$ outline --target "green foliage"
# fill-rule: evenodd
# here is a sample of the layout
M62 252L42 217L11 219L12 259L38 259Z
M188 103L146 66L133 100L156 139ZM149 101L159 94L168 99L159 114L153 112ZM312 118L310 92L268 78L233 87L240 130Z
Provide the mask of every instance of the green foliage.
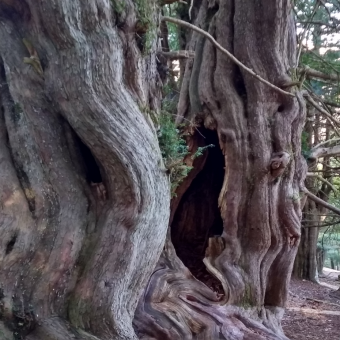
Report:
M172 113L162 110L159 120L160 128L158 132L158 138L159 144L166 168L169 171L171 184L171 197L176 196L175 191L178 186L188 175L192 168L192 167L185 164L184 159L189 153L186 143L180 131L174 122ZM191 157L192 160L202 155L205 150L215 146L211 144L203 147L199 147Z
M170 49L171 50L180 50L179 36L180 32L180 28L176 25L168 22L167 24L168 32L168 41ZM163 7L164 15L167 16L174 17L178 17L178 3L173 3L175 4L168 5Z
M307 132L303 131L302 133L301 140L301 146L302 154L306 160L307 159L308 159L311 153L311 151L308 143L309 135Z
M152 16L154 12L153 7L156 5L154 0L136 0L136 4L137 14L138 21L136 27L137 32L136 33L140 36L143 47L143 51L144 55L150 53L152 46L157 34L157 28L156 23Z
M299 66L307 66L322 73L335 75L340 73L340 61L339 40L333 35L337 30L339 10L339 5L337 0L327 0L327 7L321 3L314 0L300 0L295 2L295 11L297 22L297 26L299 34L299 44L304 36L302 53L300 59ZM339 96L339 81L335 80L331 81L324 79L320 79L307 77L305 85L307 89L325 100L329 100L333 101Z
M202 153L207 149L215 146L216 145L210 144L209 145L202 147L198 147L197 151L190 157L193 159L194 159L204 154Z
M192 168L188 166L184 163L184 159L187 154L188 156L188 148L184 139L181 137L180 132L172 118L171 114L165 111L162 111L159 121L160 127L158 134L159 145L161 150L162 156L164 160L166 168L170 171L171 191L171 196L174 197L175 195L175 191L178 186L184 179L188 175Z
M175 124L173 120L171 115L163 110L159 120L160 125L160 129L158 134L159 142L163 158L166 160L166 165L170 164L184 157L188 154L188 151L185 140L181 138L180 133Z
M151 52L153 42L156 36L156 27L154 24L150 24L145 34L144 33L142 38L143 50L143 54L146 55Z
M126 3L122 0L111 0L112 5L115 12L119 14L122 14L125 9Z

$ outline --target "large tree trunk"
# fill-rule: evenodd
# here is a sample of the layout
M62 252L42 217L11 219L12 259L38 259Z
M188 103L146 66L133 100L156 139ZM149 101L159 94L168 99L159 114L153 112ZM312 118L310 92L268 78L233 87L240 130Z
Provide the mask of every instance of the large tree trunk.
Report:
M111 1L29 0L25 1L0 1L1 105L1 138L0 145L1 169L0 182L1 204L0 224L1 260L1 317L6 327L11 329L16 339L40 340L82 338L91 338L77 333L75 327L104 339L136 339L132 321L137 302L158 259L164 243L169 215L169 184L151 121L140 111L144 106L157 111L160 103L160 89L156 67L156 39L151 39L150 57L143 57L135 38L136 10L132 1L126 1L118 15ZM147 14L156 22L158 14L155 3L149 1ZM68 327L63 320L68 320L73 328ZM34 59L36 50L39 59Z
M199 146L214 143L216 147L194 162L195 168L178 189L178 197L172 202L171 229L167 234L170 190L149 112L159 110L161 86L156 68L156 52L158 45L153 24L159 22L156 1L62 0L0 0L1 109L0 132L0 243L1 256L0 279L0 334L28 340L106 339L286 339L280 327L293 261L299 241L301 212L298 192L304 180L305 168L300 155L300 137L304 119L304 105L298 92L294 98L277 93L237 67L202 37L194 33L188 45L196 53L194 61L186 65L179 106L179 116L200 125L201 135L193 132L188 142L193 151ZM290 0L242 0L214 1L195 1L192 15L197 24L215 36L218 42L254 71L278 86L286 82L294 61L295 37ZM183 251L183 243L203 258L208 243L204 261L208 271L198 281L183 264L187 264L196 276L201 273Z
M196 164L194 175L189 176L179 189L172 205L171 234L176 249L172 247L169 233L166 247L136 311L135 326L139 334L156 339L285 339L279 326L287 296L291 272L299 241L301 212L299 192L304 180L306 165L301 157L300 138L305 116L304 104L298 92L294 98L276 93L270 88L256 81L246 72L239 68L197 33L193 33L187 48L195 50L195 59L187 64L181 91L178 123L183 122L182 117L199 126L207 145L213 142L220 151L209 149L209 155ZM291 2L278 0L269 2L264 0L248 1L197 1L193 11L196 25L208 31L220 44L257 73L277 85L287 82L290 68L294 65L295 35L291 14ZM198 269L196 262L203 259L208 271L221 282L220 286L207 274ZM193 151L200 145L202 137L193 130L191 144ZM277 159L285 172L274 170ZM250 321L251 311L256 317L257 321ZM196 278L189 273L183 264L189 267ZM183 263L175 258L175 249ZM210 239L207 246L206 237L218 234ZM195 279L204 280L205 285ZM245 314L243 307L248 307Z

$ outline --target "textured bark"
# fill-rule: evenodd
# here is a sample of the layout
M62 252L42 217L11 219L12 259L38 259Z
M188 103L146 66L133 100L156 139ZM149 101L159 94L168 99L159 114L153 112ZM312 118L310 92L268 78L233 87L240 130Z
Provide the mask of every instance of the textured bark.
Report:
M114 4L107 0L85 1L47 1L43 0L13 1L0 1L1 102L0 131L0 250L1 318L6 328L12 330L16 339L42 340L93 339L92 333L101 339L137 339L131 324L135 308L147 280L155 266L164 244L169 215L169 186L151 120L139 110L144 107L158 111L160 101L160 89L156 65L157 41L153 38L149 57L138 48L135 32L136 6L132 1L125 1L124 8L117 13ZM158 12L155 3L150 0L148 16L156 23Z
M305 117L304 103L299 93L293 98L279 94L234 65L231 61L197 33L193 33L186 49L195 50L195 59L187 61L178 108L178 123L185 123L184 118L216 132L220 149L224 156L224 180L219 192L218 205L223 228L222 236L210 237L204 260L207 270L220 281L224 291L223 297L217 294L195 278L175 256L169 233L165 249L137 309L134 325L142 339L286 339L281 330L280 322L287 297L292 266L299 242L301 213L300 195L306 171L306 164L301 155L300 137ZM193 15L195 24L206 30L225 48L248 67L275 85L289 82L289 70L294 65L295 35L291 12L291 2L283 0L267 1L262 0L248 1L244 0L212 1L194 1ZM190 247L190 236L198 234L202 237L213 230L210 206L213 191L207 183L200 192L193 178L189 178L178 190L177 204L173 206L171 232L177 253L181 257L181 247ZM217 177L219 169L211 170ZM202 172L210 166L205 163ZM195 132L191 139L198 138ZM201 174L194 173L197 179ZM184 263L189 259L182 257Z
M152 123L146 112L158 111L161 85L157 72L156 53L158 48L156 38L146 50L146 29L136 13L139 6L148 4L149 22L158 24L158 10L152 1L125 1L123 7L117 6L117 1L93 0L0 0L1 111L0 132L0 248L1 252L0 279L0 330L7 338L9 329L16 339L36 340L89 339L227 339L238 340L285 339L280 326L293 261L299 241L301 212L299 196L306 170L300 153L300 137L304 119L304 106L299 92L294 99L279 94L240 70L195 32L187 47L195 52L195 59L187 61L179 105L179 121L184 118L197 123L206 139L193 131L188 143L192 151L215 139L215 148L196 160L185 159L196 167L178 189L178 197L171 203L171 229L166 232L169 216L169 187ZM295 34L289 0L217 1L195 0L191 17L246 65L275 85L289 82L289 70L293 65L295 49ZM220 295L195 278L176 254L182 242L188 242L189 233L202 237L203 250L208 245L204 260L207 270L217 279L224 294ZM201 220L196 224L195 209L201 209ZM218 235L207 240L216 230Z
M320 228L314 226L323 225L322 220L329 209L334 209L337 214L339 212L337 208L327 203L332 187L327 180L327 171L320 177L308 176L306 183L308 190L314 197L306 199L306 203L303 209L303 228L301 234L301 240L298 252L295 260L293 272L294 276L302 279L306 279L314 282L318 282L318 274L322 274L323 266L323 256L319 257L317 250L317 245ZM307 115L309 117L317 117L316 123L308 118L304 130L309 138L306 140L308 149L311 151L307 158L309 168L314 171L317 166L317 161L320 155L323 157L328 153L318 153L319 146L313 148L313 144L319 145L320 123L320 118L316 113L314 108L309 105ZM329 129L326 127L326 141L329 137ZM321 187L316 179L323 179ZM325 157L324 161L327 165L329 162L329 158ZM323 149L321 144L319 149Z
M318 225L320 218L319 213L314 202L308 199L304 208L304 212L307 213L306 218L310 220L310 222L304 224L307 227L302 229L300 246L295 260L293 273L296 277L309 280L314 282L318 282L317 273L317 260L316 255L318 235L318 228L309 228L308 225ZM315 215L313 218L313 213Z

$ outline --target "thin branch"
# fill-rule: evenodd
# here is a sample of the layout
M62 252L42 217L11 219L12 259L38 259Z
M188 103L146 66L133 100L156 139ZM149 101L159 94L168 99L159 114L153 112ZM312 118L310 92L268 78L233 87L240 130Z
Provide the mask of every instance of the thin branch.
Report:
M191 14L193 6L193 1L195 0L191 0L191 2L188 13L189 17L190 21L191 19Z
M324 141L320 142L320 143L313 147L313 149L317 149L317 148L329 143L333 142L338 141L340 140L340 138L333 138L335 139L331 139Z
M340 125L338 121L336 121L332 115L320 106L314 100L310 95L310 94L305 92L304 95L304 96L311 105L316 108L319 112L323 114L327 117L333 122L337 125L339 126Z
M326 80L330 80L339 81L340 79L340 75L339 73L335 74L327 74L311 68L307 66L300 69L298 70L301 72L305 72L306 75L313 78L321 79Z
M302 190L307 196L309 198L318 204L334 212L339 215L340 215L340 209L326 202L310 192L307 188L303 188Z
M206 137L194 126L193 126L196 131L205 139ZM193 122L188 119L184 117L181 117L181 119L188 121L191 125L192 123ZM174 116L177 117L179 116L176 114L169 113L169 114Z
M302 33L301 38L299 45L296 61L296 68L299 64L299 62L301 54L303 44L303 40L304 40L307 33L310 27L310 24L307 24L305 27L305 28ZM313 18L316 12L318 7L319 7L320 1L321 0L316 0L313 10L309 19L308 19L309 21L313 20Z
M333 169L331 170L327 169L325 170L310 170L310 172L319 173L326 173L332 175L330 176L337 175L340 173L340 172L336 171Z
M340 104L334 102L328 101L324 101L325 104L329 106L335 107L336 108L340 108Z
M302 225L302 228L318 228L327 227L339 224L340 222L340 220L338 220L338 221L330 223L325 223L321 225ZM304 222L306 222L306 220L301 221Z
M315 58L320 60L322 62L327 65L331 68L336 72L338 72L338 70L329 62L316 53L315 51L308 49L308 47L304 45L303 47L307 50L307 52L312 54Z
M327 213L323 214L322 213L318 214L320 213L308 212L303 212L303 214L307 215L328 217L330 218L331 217L338 217L338 215L336 214Z
M331 24L320 21L298 21L299 24L310 24L315 25L324 26L328 27L332 29L338 29L338 25L336 24Z
M162 55L166 58L170 60L174 60L185 59L194 58L195 53L193 52L195 51L183 50L179 50L177 51L163 52L163 51L158 53Z
M201 29L196 26L182 20L176 18L164 16L160 19L163 21L171 22L178 25L188 28L197 32L203 35L219 50L235 63L241 68L263 83L280 93L291 97L295 97L295 95L291 93L285 91L271 83L255 73L254 71L246 66L242 63L232 54L227 50L220 45L209 33Z
M172 4L176 2L183 3L183 4L187 4L187 2L182 0L164 0L160 3L163 5Z
M334 145L336 146L328 147L329 148L323 147L311 150L311 153L309 157L312 159L315 159L323 157L332 157L339 156L340 154L340 145ZM328 171L327 169L326 171Z
M307 176L311 177L315 177L321 181L325 183L332 189L334 193L337 193L337 190L336 189L331 183L321 176L315 173L309 172L307 172Z
M330 113L329 107L325 104L323 99L316 95L307 83L302 84L306 89L308 91L303 93L304 96L310 96L311 102L310 102L315 108L319 110L319 108L323 109L324 110L320 113L325 113L326 117L330 124L333 128L333 130L338 137L340 137L340 134L335 125L339 125L338 121L334 119L334 118ZM322 103L322 107L315 102L312 97L312 96L318 101Z

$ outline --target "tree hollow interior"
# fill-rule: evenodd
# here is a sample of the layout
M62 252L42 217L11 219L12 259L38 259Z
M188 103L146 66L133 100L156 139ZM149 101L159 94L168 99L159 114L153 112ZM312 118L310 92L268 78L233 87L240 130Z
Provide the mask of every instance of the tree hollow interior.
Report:
M176 212L171 227L171 232L172 240L178 256L190 270L194 276L215 291L219 293L224 293L220 282L207 271L202 260L204 259L209 237L220 236L223 231L223 223L218 205L218 198L223 185L225 164L224 157L220 148L218 138L216 131L201 129L200 131L205 138L206 145L212 144L215 146L203 151L208 153L207 159L202 170L193 181L189 188L183 196Z

